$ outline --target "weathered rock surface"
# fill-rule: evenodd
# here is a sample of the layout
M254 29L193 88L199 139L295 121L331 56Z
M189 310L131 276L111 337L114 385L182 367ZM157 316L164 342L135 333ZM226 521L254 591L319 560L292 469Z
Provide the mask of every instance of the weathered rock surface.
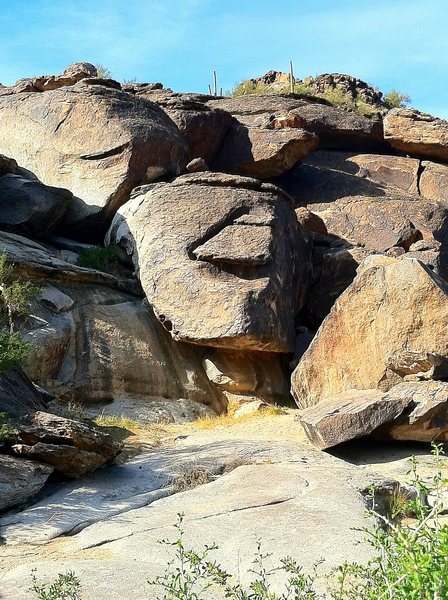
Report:
M375 436L384 439L391 439L403 441L436 442L445 443L448 439L448 383L444 381L415 381L401 383L391 389L384 397L385 402L408 402L408 408L389 423L385 424L375 432Z
M138 94L144 96L158 104L176 124L187 140L192 158L203 158L207 165L211 164L219 150L232 122L231 116L228 112L208 106L204 101L204 96L190 94L186 95L173 93L164 97L142 91Z
M83 583L83 593L99 599L126 597L131 592L134 598L148 597L147 579L164 571L172 552L156 542L162 538L175 539L176 533L172 525L177 521L177 512L184 512L185 543L189 547L202 548L204 544L216 542L220 549L212 555L226 570L239 574L245 586L250 576L257 538L275 555L270 559L275 565L295 547L299 537L306 546L307 554L296 557L307 571L324 552L328 558L322 567L325 573L345 560L359 560L360 545L354 545L360 539L365 560L371 556L369 547L352 528L374 525L370 517L366 523L364 503L360 491L372 482L363 470L301 445L277 442L224 441L198 445L194 438L188 447L177 443L174 448L140 456L129 463L100 470L88 482L73 482L14 518L2 519L2 534L6 541L5 552L12 556L22 548L13 546L27 541L38 544L67 530L72 533L58 544L58 561L39 562L38 575L50 577L53 568L65 573L67 563L72 563L76 552L76 573ZM204 467L213 472L222 472L223 466L242 460L252 463L241 466L210 484L164 498L171 491L165 484L172 476L188 468L194 454L196 467ZM29 600L22 584L24 575L16 560L1 581L5 599ZM94 556L87 554L98 545L104 552ZM27 556L26 574L30 569L35 557ZM307 511L307 519L295 519L293 515ZM125 567L116 569L117 556Z
M310 263L308 244L297 222L289 199L274 187L251 179L209 173L186 175L169 184L156 187L123 207L113 223L107 239L122 246L131 253L145 293L158 318L176 340L227 348L287 352L294 349L294 315L303 305L308 287Z
M66 189L48 186L37 180L29 180L19 175L10 173L0 177L0 228L5 231L40 237L44 237L50 234L62 219L74 195Z
M362 80L347 74L332 73L330 74L322 74L309 79L309 84L313 89L315 93L323 93L334 90L338 90L351 97L354 101L361 100L366 103L373 106L379 106L382 98L382 93Z
M118 207L127 200L133 187L165 175L177 175L188 163L188 148L185 140L175 125L159 107L147 100L115 89L80 82L75 85L41 93L16 94L0 97L0 152L12 156L24 167L34 172L45 184L68 188L75 195L64 221L65 230L87 236L99 235L95 228L109 221ZM17 136L18 127L22 135Z
M389 146L384 140L381 116L366 117L322 103L312 102L302 99L270 94L272 95L252 95L214 100L210 100L208 104L213 107L220 108L232 114L238 122L247 127L273 127L278 126L292 128L303 128L319 137L319 147L328 149L368 151L386 150Z
M410 403L410 399L393 396L386 396L379 390L361 390L348 390L340 393L304 410L300 417L300 422L311 442L318 448L325 449L339 444L346 441L366 436L378 427L392 420L402 413L406 406Z
M61 75L43 75L33 78L27 78L19 80L10 88L5 88L1 91L0 95L5 94L28 92L43 92L60 88L60 87L71 86L83 79L88 78L97 77L97 68L92 64L84 62L77 62L68 66Z
M203 362L204 368L209 380L221 390L229 401L245 402L255 397L264 402L270 403L285 404L289 399L289 392L288 377L281 356L275 353L228 350L218 348L208 350L204 355Z
M24 460L0 454L0 511L22 504L34 496L42 489L53 469L52 467L38 462L28 460Z
M388 359L394 353L402 350L421 351L448 356L448 319L448 285L423 264L414 259L379 257L378 261L370 260L360 272L351 285L338 299L292 376L292 392L298 405L302 407L311 406L329 397L349 389L388 389L397 382L395 377L388 379Z
M448 203L448 165L445 165L428 161L422 161L423 170L422 171L419 183L420 191L421 195L429 199L439 201L445 204Z
M448 122L417 110L408 108L397 108L388 112L384 121L384 131L385 139L389 141L393 148L415 156L424 157L444 162L448 162Z
M318 146L318 137L302 128L274 129L255 127L249 127L239 124L234 124L225 138L220 151L213 164L215 170L231 173L236 173L246 176L262 179L266 179L280 175L288 170L301 159Z
M114 440L111 435L85 423L57 416L50 413L38 411L21 418L16 425L19 437L24 443L15 445L11 448L17 455L32 458L51 465L60 473L72 478L77 478L87 475L113 458L122 450L122 444Z

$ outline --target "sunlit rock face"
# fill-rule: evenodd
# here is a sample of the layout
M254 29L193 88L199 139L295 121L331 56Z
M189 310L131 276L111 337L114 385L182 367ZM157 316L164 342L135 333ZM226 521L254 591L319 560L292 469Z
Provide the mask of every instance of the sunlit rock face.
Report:
M159 319L175 339L210 346L280 352L291 352L294 347L294 316L304 303L309 281L310 255L308 243L296 219L289 197L273 186L252 179L213 173L182 176L171 184L159 185L134 199L120 210L108 235L108 241L121 244L131 253L147 297Z

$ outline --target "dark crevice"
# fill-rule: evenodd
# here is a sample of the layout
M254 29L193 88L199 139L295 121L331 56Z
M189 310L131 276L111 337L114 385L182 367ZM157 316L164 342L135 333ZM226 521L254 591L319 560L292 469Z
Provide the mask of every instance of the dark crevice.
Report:
M419 165L417 170L416 181L417 192L419 196L421 196L420 183L421 177L425 169L425 167L423 165L423 161L421 160L419 160Z
M97 160L120 154L124 150L129 146L129 142L126 143L106 151L102 152L81 155L80 158L84 160Z

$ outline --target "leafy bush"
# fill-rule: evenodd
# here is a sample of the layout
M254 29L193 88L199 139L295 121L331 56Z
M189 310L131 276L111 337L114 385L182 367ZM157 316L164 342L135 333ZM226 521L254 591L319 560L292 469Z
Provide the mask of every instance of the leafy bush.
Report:
M38 585L35 569L32 572L32 587L30 591L33 591L37 600L78 600L82 597L80 595L81 585L80 581L73 572L63 573L58 574L57 579L51 583L42 585Z
M11 333L6 330L0 330L0 373L5 372L14 367L23 364L29 354L31 347L29 343L24 341L18 332Z
M79 254L78 261L78 265L84 267L103 271L107 269L112 265L118 263L118 257L114 246L109 246L103 247L97 246L99 247L84 248Z

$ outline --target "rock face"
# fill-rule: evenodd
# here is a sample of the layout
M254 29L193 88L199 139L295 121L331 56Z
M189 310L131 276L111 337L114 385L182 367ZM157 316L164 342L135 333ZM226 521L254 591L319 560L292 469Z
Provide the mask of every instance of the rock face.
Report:
M53 469L51 466L33 461L20 459L10 456L0 455L0 511L22 504L37 494L46 482Z
M213 164L214 169L225 172L238 174L263 179L277 176L289 170L295 163L317 147L318 143L317 137L304 129L297 128L281 129L270 129L258 127L248 127L236 124L232 126L224 141L219 154Z
M75 85L41 93L14 94L0 97L0 152L12 156L24 167L34 172L45 184L68 188L75 195L64 220L65 229L72 233L76 231L87 237L97 235L96 228L108 222L118 207L127 200L133 187L165 175L177 175L188 163L188 148L185 140L174 124L159 107L142 98L100 85L90 85L81 81ZM22 136L17 136L18 125Z
M411 400L399 397L387 397L379 390L348 390L337 395L304 410L300 417L300 422L311 442L319 448L324 449L335 446L346 441L366 436L383 424L391 421L403 412Z
M122 444L114 440L110 435L91 426L74 420L62 418L52 414L39 411L21 418L17 425L19 436L24 443L13 445L12 450L18 455L28 457L50 464L60 473L72 478L78 478L90 473L116 456L121 450Z
M388 367L388 359L394 353L402 350L423 351L438 354L444 357L448 356L447 329L448 304L447 300L448 286L427 267L413 258L396 259L379 257L378 261L370 261L336 302L292 376L292 392L298 405L302 407L311 406L329 397L349 389L388 389L400 380Z
M403 441L436 442L445 443L448 439L448 423L447 419L448 405L448 384L444 381L411 381L401 383L390 390L384 397L385 402L400 402L407 403L408 407L403 413L381 427L375 432L375 436L384 439L391 439Z
M395 149L402 151L415 156L424 157L444 162L448 162L448 122L441 119L436 118L429 114L420 112L414 109L397 108L388 112L384 121L384 133L385 137Z
M113 224L108 239L122 245L133 253L133 259L148 300L162 324L176 340L227 348L281 352L293 351L294 345L294 316L303 304L308 285L310 263L308 243L298 225L289 199L274 187L253 180L216 174L192 175L179 178L171 184L156 187L127 205Z
M208 101L210 106L223 109L231 113L238 122L246 127L281 128L302 128L318 136L320 148L325 149L368 151L387 150L390 146L384 141L382 119L378 116L366 117L325 104L313 102L302 99L272 95L251 95Z
M355 101L360 100L372 106L380 106L382 93L375 89L364 81L350 75L335 73L330 74L322 74L310 79L309 84L313 89L315 93L321 94L336 89L349 96Z
M63 217L73 199L73 194L69 190L44 185L39 180L28 180L21 176L11 173L0 176L0 226L2 230L39 237L47 236L52 232Z

